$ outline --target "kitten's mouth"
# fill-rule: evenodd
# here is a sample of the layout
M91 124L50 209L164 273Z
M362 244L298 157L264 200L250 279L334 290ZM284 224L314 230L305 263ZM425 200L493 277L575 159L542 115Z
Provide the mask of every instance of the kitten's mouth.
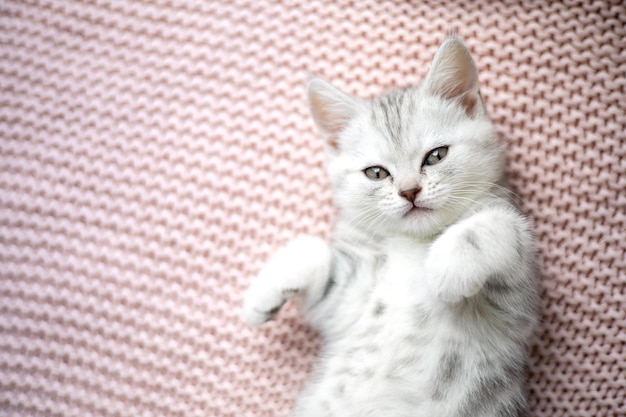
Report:
M410 208L405 212L403 216L403 218L423 215L432 211L432 209L427 207L420 206L414 205L414 206Z

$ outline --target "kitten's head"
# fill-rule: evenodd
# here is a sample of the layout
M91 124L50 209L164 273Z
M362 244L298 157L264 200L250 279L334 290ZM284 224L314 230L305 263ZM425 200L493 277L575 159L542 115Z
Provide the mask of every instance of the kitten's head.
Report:
M455 221L487 194L492 185L503 177L503 152L484 107L479 91L477 70L469 52L460 40L451 36L440 47L423 83L417 87L393 91L368 101L347 95L319 78L311 79L308 86L309 102L314 120L325 138L329 159L329 171L341 217L368 231L384 234L406 233L422 237L433 236Z

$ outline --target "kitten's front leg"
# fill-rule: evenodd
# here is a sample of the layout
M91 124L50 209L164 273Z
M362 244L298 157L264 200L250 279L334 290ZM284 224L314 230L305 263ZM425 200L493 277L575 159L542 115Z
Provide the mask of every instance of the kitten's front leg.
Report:
M524 257L531 245L531 237L527 223L522 216L512 210L492 208L482 211L448 228L431 246L426 264L428 280L436 296L447 303L455 303L475 295L480 291L490 277L525 267L523 263Z
M293 240L275 254L252 282L245 296L243 312L244 320L252 326L259 326L273 317L285 303L289 299L297 295L305 297L305 304L309 304L314 300L321 298L330 276L332 253L328 244L320 238L309 236L302 236Z

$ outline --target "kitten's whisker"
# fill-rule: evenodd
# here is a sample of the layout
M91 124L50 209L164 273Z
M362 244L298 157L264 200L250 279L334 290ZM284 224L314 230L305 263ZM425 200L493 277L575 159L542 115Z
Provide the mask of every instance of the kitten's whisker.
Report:
M350 218L350 222L355 225L364 227L369 230L374 222L378 221L382 218L384 220L388 220L383 216L385 215L374 208L372 208L366 211L365 211L354 217Z
M473 190L462 189L458 190L455 189L454 191L450 193L452 197L456 195L477 195L479 194L483 196L487 196L491 197L495 199L500 199L503 197L502 196L490 191L482 191L478 192ZM518 196L511 192L512 197ZM457 185L464 185L466 184L461 183ZM505 189L501 190L505 192Z
M513 191L505 186L493 182L485 181L463 181L455 185L457 186L486 186L497 189L502 192L517 198L521 198L518 194Z
M451 196L448 204L454 207L458 208L462 208L466 210L468 209L467 201L473 205L477 205L480 207L485 207L488 203L483 201L477 200L470 198L457 195L455 196Z

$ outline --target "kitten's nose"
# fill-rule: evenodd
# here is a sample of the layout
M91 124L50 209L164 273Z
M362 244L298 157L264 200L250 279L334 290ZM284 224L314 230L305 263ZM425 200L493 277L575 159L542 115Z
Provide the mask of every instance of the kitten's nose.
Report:
M399 192L400 196L401 196L407 200L412 203L414 203L415 198L419 193L421 191L421 187L417 187L401 191Z

